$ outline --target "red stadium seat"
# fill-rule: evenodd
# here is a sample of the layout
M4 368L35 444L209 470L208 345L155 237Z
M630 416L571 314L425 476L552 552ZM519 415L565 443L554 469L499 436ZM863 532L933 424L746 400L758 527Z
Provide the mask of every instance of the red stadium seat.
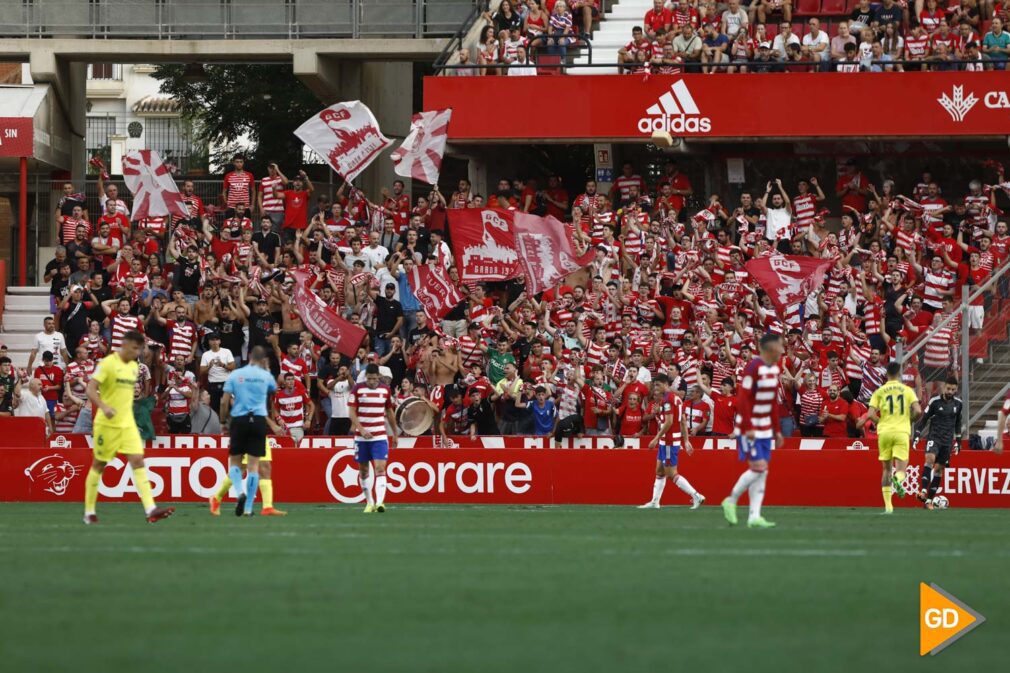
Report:
M984 38L985 34L990 31L992 22L991 20L983 20L979 29L978 36L980 40Z
M847 0L845 13L850 15L852 11L855 10L858 5L858 0Z
M778 33L778 26L775 22L770 22L765 24L766 36L769 41L773 40Z
M821 0L798 0L794 14L798 16L814 16L820 14L821 10Z
M847 14L846 8L847 0L824 0L821 9L821 13L825 15L838 16L842 16Z
M796 35L801 38L808 32L808 26L805 22L799 21L801 22L794 22L792 25L792 32Z
M831 22L825 22L822 25L822 29L824 29L828 32L829 38L833 38L837 36L839 32L839 22L833 21Z

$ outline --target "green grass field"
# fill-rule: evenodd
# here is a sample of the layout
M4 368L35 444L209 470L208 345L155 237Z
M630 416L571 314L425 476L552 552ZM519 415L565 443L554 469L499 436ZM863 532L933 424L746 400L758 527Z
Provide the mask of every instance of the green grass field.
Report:
M357 507L293 506L287 519L212 519L200 505L182 505L174 518L153 526L144 522L138 505L99 504L100 526L85 528L78 504L0 504L0 559L5 577L0 596L5 671L211 671L215 672L388 671L844 671L871 673L901 671L1002 670L1010 653L1010 513L996 510L900 511L888 519L866 509L766 508L779 527L768 532L726 527L718 507L645 511L621 507L451 507L393 506L387 514L364 516ZM918 582L935 582L986 616L988 622L936 657L918 657Z

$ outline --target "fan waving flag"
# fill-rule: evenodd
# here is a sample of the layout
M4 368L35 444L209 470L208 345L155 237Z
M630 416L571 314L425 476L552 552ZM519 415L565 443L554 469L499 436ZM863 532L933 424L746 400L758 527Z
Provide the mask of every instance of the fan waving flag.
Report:
M188 209L168 168L162 161L158 153L152 150L134 150L126 153L122 160L124 182L135 197L130 220L135 221L151 217L177 216L185 219L189 218Z
M327 345L344 355L354 358L357 349L367 334L366 330L344 319L332 308L325 303L319 296L309 289L306 282L310 275L303 271L292 271L291 274L294 278L294 304L303 323L309 331Z
M400 176L412 178L433 185L437 182L446 145L448 126L452 112L450 108L445 110L421 112L413 116L410 131L399 148L392 152L391 157L394 163L394 172Z
M413 292L419 302L422 306L429 320L436 324L453 308L463 300L463 296L456 285L451 282L441 265L416 266L407 274L407 278Z
M448 216L451 240L461 280L465 282L478 282L508 280L522 275L512 226L513 212L487 208L481 209L469 208L465 209L449 209Z
M374 116L368 107L359 101L351 101L332 105L306 121L295 132L296 136L327 161L329 165L347 181L351 181L374 161L383 150L393 143L381 133Z
M591 247L579 255L565 224L552 216L542 217L516 211L514 215L514 233L520 261L526 280L527 291L531 294L537 294L560 284L566 276L585 267L592 262L596 251Z
M825 274L835 264L836 258L820 259L802 256L773 255L768 257L750 260L745 265L746 270L766 292L781 317L789 313L790 308L802 303L823 284Z

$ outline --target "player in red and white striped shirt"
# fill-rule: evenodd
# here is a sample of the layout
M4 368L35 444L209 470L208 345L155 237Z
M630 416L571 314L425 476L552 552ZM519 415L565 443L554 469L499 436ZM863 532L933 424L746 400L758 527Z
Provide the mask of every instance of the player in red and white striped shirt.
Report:
M653 395L657 411L658 432L649 444L649 449L658 448L653 495L650 501L638 508L643 509L659 509L662 495L668 478L693 499L691 509L698 509L706 499L685 478L678 474L678 456L681 445L690 457L694 452L690 441L683 401L678 394L669 390L670 378L664 374L658 374L653 384Z
M732 525L737 524L736 503L745 491L749 492L750 508L747 527L758 528L769 528L775 525L761 517L761 507L764 497L768 466L773 445L778 446L783 442L779 426L779 406L777 402L780 370L778 364L784 352L783 343L780 336L768 333L761 337L759 344L760 357L753 360L744 368L739 387L735 428L741 458L746 457L749 463L748 470L743 473L722 505L726 519Z
M352 430L355 434L356 460L359 465L359 482L366 497L365 513L385 512L384 501L387 485L386 464L391 443L395 445L397 438L397 427L394 413L393 394L389 387L379 382L379 366L371 362L365 369L365 382L357 384L352 388L348 400L348 407ZM369 471L369 464L373 465L375 473L374 482L375 489L374 498L372 492L372 478ZM387 420L391 431L387 438L386 425Z
M293 373L287 372L282 375L282 386L278 389L273 398L275 417L297 446L304 436L306 420L311 423L315 413L315 407L300 380Z

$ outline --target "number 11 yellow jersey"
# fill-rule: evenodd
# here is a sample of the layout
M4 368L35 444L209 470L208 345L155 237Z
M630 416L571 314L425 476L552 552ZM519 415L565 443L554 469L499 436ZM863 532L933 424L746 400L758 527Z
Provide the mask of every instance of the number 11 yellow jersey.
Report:
M869 403L870 407L878 410L880 418L877 424L877 435L882 435L886 433L911 434L911 428L912 418L911 413L913 404L918 402L917 398L913 389L899 381L889 380L877 389L872 395Z

